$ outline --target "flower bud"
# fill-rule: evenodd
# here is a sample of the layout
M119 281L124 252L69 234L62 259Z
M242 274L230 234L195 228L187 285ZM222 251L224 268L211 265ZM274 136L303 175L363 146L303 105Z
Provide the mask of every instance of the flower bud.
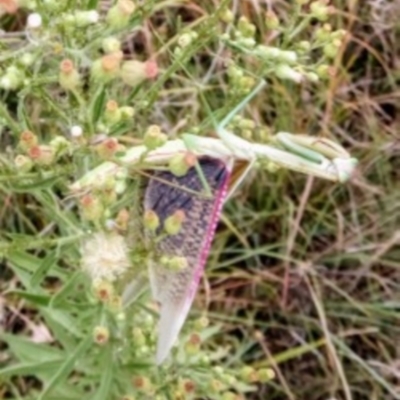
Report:
M273 369L269 368L262 368L257 371L258 373L258 377L260 382L265 383L275 378L275 373Z
M23 150L26 151L31 148L38 145L38 139L36 135L32 132L28 130L26 130L21 133L18 146Z
M71 144L65 137L61 136L57 136L51 140L49 144L49 145L53 150L56 156L60 156L65 154L71 151L72 149Z
M201 338L199 334L195 333L192 333L189 338L185 344L185 350L188 354L193 355L198 353L200 349L201 342Z
M276 76L281 79L290 80L294 82L299 83L303 81L303 75L287 65L283 65L276 66L275 72Z
M121 209L118 213L116 218L115 221L116 224L118 229L125 231L128 228L129 216L130 218L128 210L124 209Z
M106 15L106 20L110 27L116 29L120 29L125 27L129 22L131 17L134 12L136 7L134 2L130 0L118 0L116 4L108 10L107 17Z
M93 292L95 297L102 302L107 303L110 301L114 293L114 289L111 283L107 281L102 280L100 281L95 281L93 284Z
M280 23L279 19L276 14L272 11L267 11L267 12L265 15L265 23L267 28L273 30L277 29L279 27Z
M146 339L144 334L143 333L142 329L141 329L138 327L134 327L132 331L133 340L134 340L135 347L140 347L145 345L146 343Z
M189 152L179 153L172 157L169 163L169 171L177 177L181 177L185 175L189 170L192 167L196 164L196 157L193 153Z
M122 311L123 307L122 299L121 296L115 295L113 295L109 301L107 305L108 305L108 309L114 313L119 313ZM119 317L123 316L123 314L120 314Z
M5 73L0 79L0 88L6 90L15 90L19 88L23 83L24 79L24 75L21 70L20 70L16 67L12 65L6 69Z
M133 387L140 391L147 393L148 393L151 391L152 387L151 382L147 377L143 376L137 376L132 379L132 383Z
M108 37L102 40L102 49L103 49L105 53L110 54L108 53L113 53L121 50L121 43L117 38L113 37Z
M178 45L180 48L184 48L190 45L193 39L193 36L190 34L192 33L186 32L188 33L184 33L179 36L177 41Z
M91 77L94 81L102 83L106 83L117 77L120 71L120 65L123 57L123 53L121 51L117 51L106 55L101 58L94 61L91 68Z
M259 378L257 372L253 367L249 366L244 366L240 371L240 376L244 381L248 383L252 383L257 382Z
M104 118L109 125L113 125L119 123L122 117L122 114L117 102L113 100L110 100L106 102Z
M144 144L149 150L153 150L164 145L167 142L168 138L166 134L162 133L160 128L156 125L151 125L147 130L144 136Z
M195 383L191 380L187 379L183 379L179 381L178 388L186 395L190 395L194 393L196 388Z
M65 59L60 63L59 72L59 82L61 87L66 90L74 90L78 88L81 84L81 80L79 72L75 68L73 61L69 59Z
M159 227L160 223L158 215L152 210L146 210L144 216L144 227L152 231L157 231L155 230Z
M86 220L91 221L96 221L100 220L103 216L104 212L104 208L102 204L98 198L91 195L87 193L80 201L81 209L82 213L82 217Z
M160 260L160 263L165 267L170 270L174 272L178 272L183 270L183 269L187 268L188 264L186 257L180 256L162 256Z
M115 138L108 138L104 140L101 143L96 146L96 151L101 158L107 160L113 157L119 149L119 144L117 139Z
M326 5L324 1L318 0L313 2L312 2L310 6L310 11L312 16L320 21L326 21L329 15L329 11L330 11L329 7Z
M135 114L135 110L133 107L127 106L122 106L124 107L120 107L121 114L121 118L125 120L129 120L133 118Z
M195 322L195 328L200 331L200 330L204 329L209 325L209 321L207 317L203 316L204 317L198 318Z
M76 26L81 27L85 27L91 24L96 24L99 20L99 13L95 10L87 10L83 11L79 11L75 13L75 22Z
M134 87L141 83L147 79L155 78L158 74L158 66L156 62L152 60L148 60L143 62L136 60L131 60L123 62L121 70L120 76L124 83L129 86Z
M185 212L182 210L178 210L164 220L164 228L166 232L170 235L175 235L179 233L181 229L186 216L185 217Z
M229 9L227 8L223 8L219 13L218 15L220 20L228 24L232 23L234 20L234 16L233 12Z
M327 57L332 59L336 57L339 51L341 45L341 41L337 39L335 39L335 40L331 42L326 44L323 48L324 55Z
M18 171L24 172L28 172L32 169L33 165L33 163L31 159L30 158L23 155L17 155L14 160L14 164Z
M249 22L249 21L246 17L242 16L239 20L238 22L238 26L237 27L241 35L245 37L253 37L256 31L256 26Z
M96 344L102 345L106 344L109 340L109 335L110 337L109 331L106 327L102 326L98 326L94 328L93 335L94 340Z
M45 145L38 145L31 147L28 151L28 155L33 161L39 165L43 166L47 166L53 163L53 162L55 158L55 153L53 149L49 146Z

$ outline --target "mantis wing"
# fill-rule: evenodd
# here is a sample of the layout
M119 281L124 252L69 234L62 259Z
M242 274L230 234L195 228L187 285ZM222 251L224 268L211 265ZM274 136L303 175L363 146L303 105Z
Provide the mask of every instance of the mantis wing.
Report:
M155 236L162 235L165 219L176 211L181 210L185 212L185 219L179 234L166 236L158 240L150 233L146 233L147 244L154 249L155 256L149 263L150 280L154 299L160 303L160 317L157 356L157 364L162 363L169 353L183 325L192 304L204 267L226 195L230 172L227 167L222 161L211 158L200 158L198 162L212 192L212 196L208 198L201 194L203 188L203 184L195 168L191 168L185 176L179 178L167 171L155 172L150 180L145 193L144 203L145 209L156 212L161 222ZM162 256L184 256L187 261L187 265L182 271L172 271L162 266L157 260Z

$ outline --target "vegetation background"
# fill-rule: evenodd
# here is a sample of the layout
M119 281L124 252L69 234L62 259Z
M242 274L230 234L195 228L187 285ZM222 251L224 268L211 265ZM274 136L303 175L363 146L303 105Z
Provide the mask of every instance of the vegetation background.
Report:
M0 277L1 296L0 399L213 399L388 400L400 398L400 95L400 3L395 0L332 0L326 21L314 15L309 1L148 1L139 3L125 27L104 22L111 3L92 1L1 1L0 77L10 73L9 66L16 65L25 75L11 88L2 81L0 109ZM97 133L106 101L113 99L136 110L134 119L108 131L122 143L131 146L140 140L149 125L157 124L171 137L190 129L206 135L211 132L210 111L196 94L199 81L216 120L221 118L248 90L247 83L225 75L232 63L254 79L251 72L258 71L269 85L247 108L244 115L269 130L320 135L340 142L360 163L356 175L346 184L336 184L285 171L269 172L261 167L253 173L226 207L210 255L206 272L174 359L159 369L152 364L154 349L154 313L143 296L122 319L120 311L107 309L93 297L87 276L79 271L79 245L84 227L88 228L66 186L101 161L88 144L73 144L75 151L28 170L14 161L21 152L21 132L29 129L45 144L57 136L68 137L71 125L82 125L87 139ZM320 65L331 65L324 79L295 83L278 75L275 62L264 66L242 49L220 42L229 27L252 31L246 23L254 24L256 42L304 53L301 62L316 74ZM88 66L102 55L99 47L111 30L122 40L125 57L157 60L158 78L135 85L89 81ZM59 65L66 57L78 64L85 84L79 93L66 94L60 86ZM313 42L317 30L327 23L348 32L333 55ZM53 24L59 17L90 9L99 9L99 23L92 13L79 28L72 19ZM24 34L28 13L39 12L44 22L36 29L31 21L29 41ZM262 140L264 132L254 133L253 140ZM101 344L98 328L106 328ZM235 20L231 21L228 10L234 10ZM117 205L127 205L125 197ZM237 20L246 17L241 27Z

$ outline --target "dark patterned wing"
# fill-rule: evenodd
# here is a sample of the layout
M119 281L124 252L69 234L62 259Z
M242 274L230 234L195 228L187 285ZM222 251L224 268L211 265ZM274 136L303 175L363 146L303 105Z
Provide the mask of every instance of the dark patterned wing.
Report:
M184 177L177 177L169 172L155 172L149 182L145 193L144 204L145 209L155 211L160 218L160 226L157 233L161 235L165 219L176 211L181 210L186 212L181 231L176 235L169 235L158 241L154 242L154 236L148 232L146 238L148 245L155 249L156 257L150 261L149 270L153 296L160 304L161 310L157 356L157 362L161 363L167 356L181 329L191 306L200 280L223 205L226 194L230 172L225 164L220 160L209 158L200 158L199 163L213 195L207 197L198 173L193 166ZM171 270L164 267L157 261L157 257L162 255L171 256L184 256L187 261L187 267L177 272Z

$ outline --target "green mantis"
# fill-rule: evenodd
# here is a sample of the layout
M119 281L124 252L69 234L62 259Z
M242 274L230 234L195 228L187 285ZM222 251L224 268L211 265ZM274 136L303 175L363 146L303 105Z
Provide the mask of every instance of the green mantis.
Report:
M277 165L291 170L337 182L344 182L349 179L358 163L342 146L326 138L318 138L306 135L293 134L285 132L278 132L272 139L270 144L253 143L237 136L227 130L226 127L230 120L266 85L263 81L231 111L217 127L216 131L218 138L204 137L191 134L183 134L181 138L168 141L162 146L149 152L145 145L134 146L115 162L105 162L92 170L71 185L71 191L77 191L89 188L107 180L107 178L120 174L125 175L128 167L140 167L141 163L145 162L147 168L165 165L177 154L186 152L190 150L196 157L207 156L219 159L232 166L237 161L245 161L249 164L241 176L230 189L229 197L243 180L258 158L271 161Z

